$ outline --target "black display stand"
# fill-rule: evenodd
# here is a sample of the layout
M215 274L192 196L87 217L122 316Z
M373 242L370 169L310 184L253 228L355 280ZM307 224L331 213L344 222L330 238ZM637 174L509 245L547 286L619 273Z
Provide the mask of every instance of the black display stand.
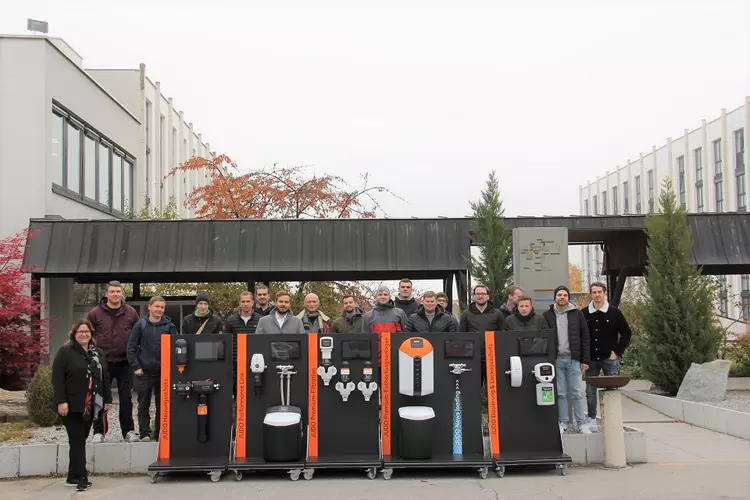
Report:
M538 382L533 373L535 364L546 362L555 365L557 335L555 330L532 331L517 331L485 332L490 445L491 453L498 476L503 477L506 466L541 465L554 465L564 475L571 458L563 453L562 440L559 430L558 421L556 374L553 381L555 396L553 405L541 406L537 404L536 386ZM519 356L522 364L522 382L520 387L512 387L510 376L505 372L510 370L510 356Z
M383 404L381 428L383 453L384 479L390 479L394 468L471 468L477 470L481 478L485 478L493 462L484 452L482 430L481 399L481 353L483 341L481 334L471 333L402 333L382 334L381 349L383 364L381 371ZM399 393L399 350L403 342L413 337L425 338L434 348L434 392L426 396L407 396ZM431 458L423 460L406 459L399 457L399 408L414 405L431 407L436 415L433 424L433 453ZM453 454L453 409L457 375L451 374L451 363L464 363L470 370L459 375L462 406L462 428L463 454ZM474 351L467 357L446 358L446 341L470 341Z
M162 335L161 343L160 420L160 435L157 460L148 467L148 473L153 483L159 476L172 472L207 472L215 483L219 480L228 463L230 456L232 425L232 337L222 335ZM178 346L188 351L184 360L177 355Z
M380 456L380 434L379 421L380 381L378 365L379 346L377 334L309 334L310 363L308 369L310 426L309 430L307 467L306 472L317 469L365 469L369 479L374 479L382 462ZM318 367L324 365L320 344L320 338L325 338L333 344L330 363L337 371L326 386L322 377L317 373ZM345 401L335 385L342 381L343 361L347 363L350 371L350 380L355 386ZM363 392L357 387L364 378L364 369L366 365L372 370L371 380L379 385L366 402ZM342 384L341 388L345 393L346 385ZM373 386L365 386L365 390L372 389Z
M293 365L296 372L292 377L290 387L291 405L299 407L302 411L302 419L306 440L308 436L307 426L309 422L308 401L308 346L309 340L307 334L269 334L255 335L239 334L237 338L237 385L234 458L227 465L228 470L233 471L238 482L245 471L286 470L292 480L296 481L304 473L305 479L312 479L312 471L305 470L305 452L297 462L265 462L263 451L263 421L267 410L272 407L281 405L280 378L276 367L282 365ZM261 393L256 395L254 376L251 369L252 354L263 354L266 366L261 376ZM272 354L273 346L285 344L294 345L297 350L291 360L274 360Z

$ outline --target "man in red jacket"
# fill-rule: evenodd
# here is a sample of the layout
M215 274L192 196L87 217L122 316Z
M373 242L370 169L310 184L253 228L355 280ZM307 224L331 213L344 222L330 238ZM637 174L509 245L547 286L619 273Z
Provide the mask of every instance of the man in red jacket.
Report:
M127 358L127 343L133 325L139 320L139 316L135 309L125 303L122 294L122 285L117 281L112 281L107 284L106 295L97 306L89 312L88 319L94 326L94 338L97 345L105 354L109 369L109 383L116 379L119 401L119 421L124 441L135 442L140 440L135 432L132 402L131 370ZM93 424L94 434L92 443L100 443L104 441L105 427L103 420L104 412L101 412Z

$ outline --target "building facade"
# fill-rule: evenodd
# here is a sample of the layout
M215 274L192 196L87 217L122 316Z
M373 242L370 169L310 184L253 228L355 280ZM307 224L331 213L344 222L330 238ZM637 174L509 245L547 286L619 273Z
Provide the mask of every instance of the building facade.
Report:
M719 117L709 122L702 120L701 126L693 130L685 129L683 136L676 139L668 138L667 143L659 148L653 146L651 152L624 164L579 188L580 213L584 215L619 215L644 214L658 209L658 200L665 179L670 178L679 205L689 213L747 212L749 183L747 169L750 162L750 152L747 146L750 141L750 97L745 97L743 105L729 112L723 108ZM720 289L717 298L717 314L732 319L750 319L750 275L734 276L719 276ZM583 267L582 271L584 283L602 280L602 250L595 246L585 246L581 248Z

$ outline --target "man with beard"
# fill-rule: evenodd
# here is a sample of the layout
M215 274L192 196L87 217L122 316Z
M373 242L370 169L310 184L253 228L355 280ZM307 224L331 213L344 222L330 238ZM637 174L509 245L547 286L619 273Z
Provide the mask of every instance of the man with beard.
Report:
M291 306L291 297L289 292L283 290L276 293L275 306L267 316L261 318L258 323L255 334L301 334L305 333L303 324L301 320L290 312Z
M316 294L312 293L308 293L304 298L304 310L296 316L302 321L306 333L322 333L327 334L332 332L332 325L329 317L319 310L320 300Z
M254 310L253 294L248 291L243 291L239 297L239 311L229 316L226 321L224 327L224 332L233 336L233 389L236 393L237 350L237 334L254 334L261 316Z
M412 314L416 312L419 306L412 294L413 290L413 286L411 280L404 278L399 282L399 293L394 302L394 306L402 310L407 318Z
M342 316L333 321L332 328L333 333L360 333L362 330L363 316L363 312L356 304L355 298L351 295L345 295L343 298L343 307Z
M274 306L273 302L270 299L269 294L269 290L267 286L262 284L256 286L256 292L255 296L256 302L255 310L261 317L266 316L270 313Z
M182 323L181 334L185 335L198 334L220 334L223 330L223 325L221 319L215 315L211 305L211 299L209 295L205 294L199 294L196 298L196 308L194 312L184 317Z
M500 310L503 314L506 319L513 314L516 308L521 297L524 296L524 292L522 288L514 285L509 287L506 292L506 303L501 306Z
M499 309L495 308L493 304L489 299L489 288L484 285L476 285L473 290L473 301L467 310L461 314L458 331L461 332L476 332L483 333L487 331L501 331L504 327L504 315Z
M513 314L505 318L505 330L542 330L550 328L543 316L536 314L533 308L532 298L527 296L521 296L518 300L517 305Z

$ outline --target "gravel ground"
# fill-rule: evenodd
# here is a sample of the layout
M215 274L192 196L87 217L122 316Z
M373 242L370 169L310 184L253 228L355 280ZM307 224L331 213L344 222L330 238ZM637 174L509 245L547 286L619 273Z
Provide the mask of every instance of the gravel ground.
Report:
M53 427L39 427L34 430L34 436L30 439L24 441L0 442L0 446L7 446L25 444L67 443L67 434L64 426L57 426ZM115 393L113 400L113 404L112 408L108 414L108 432L105 438L105 442L123 442L119 419L119 408L118 399ZM137 402L136 395L133 393L133 415L136 431L138 431L137 414ZM153 422L155 411L155 404L152 396L151 411L151 417ZM88 440L89 442L93 436L93 428Z

